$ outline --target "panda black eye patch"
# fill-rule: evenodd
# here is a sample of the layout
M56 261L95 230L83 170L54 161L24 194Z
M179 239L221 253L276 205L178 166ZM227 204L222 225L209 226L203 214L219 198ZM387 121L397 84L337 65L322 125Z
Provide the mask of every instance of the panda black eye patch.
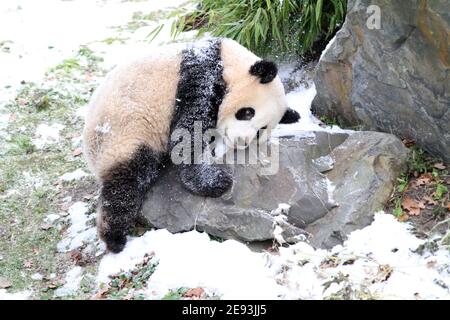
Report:
M237 111L235 115L236 119L238 120L247 121L253 118L255 114L255 110L253 108L247 107L246 108L242 108Z

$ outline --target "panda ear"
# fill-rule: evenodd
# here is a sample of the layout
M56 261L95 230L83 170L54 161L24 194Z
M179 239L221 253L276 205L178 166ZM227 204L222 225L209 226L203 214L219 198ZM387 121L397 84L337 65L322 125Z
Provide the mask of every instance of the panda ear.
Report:
M290 108L288 108L285 112L282 118L279 123L282 124L291 124L299 121L301 117L300 118L300 114L296 111Z
M276 65L274 62L266 60L260 60L251 66L250 71L249 69L250 74L259 78L260 78L260 83L265 84L270 82L276 77L278 70Z

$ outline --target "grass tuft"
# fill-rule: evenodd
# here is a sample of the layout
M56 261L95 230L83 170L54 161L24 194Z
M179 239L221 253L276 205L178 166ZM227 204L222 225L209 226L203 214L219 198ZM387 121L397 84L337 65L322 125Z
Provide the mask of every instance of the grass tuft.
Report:
M252 51L262 56L273 55L287 56L306 53L311 51L315 42L324 38L330 38L343 23L346 11L346 0L306 0L300 1L292 0L202 0L194 11L179 15L172 27L172 34L175 38L180 32L198 29L200 35L208 32L216 36L232 38Z

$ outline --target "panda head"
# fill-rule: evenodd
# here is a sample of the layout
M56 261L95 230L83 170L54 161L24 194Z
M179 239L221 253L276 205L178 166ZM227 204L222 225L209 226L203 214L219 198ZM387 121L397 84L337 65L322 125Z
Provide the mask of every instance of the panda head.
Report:
M265 60L257 60L251 64L243 63L239 66L240 61L235 61L231 71L225 65L224 72L224 78L227 84L227 92L219 109L218 123L217 127L224 139L227 145L232 148L245 149L255 137L260 141L266 140L270 132L280 121L285 113L288 109L283 86L280 79L277 75L277 67L273 62Z

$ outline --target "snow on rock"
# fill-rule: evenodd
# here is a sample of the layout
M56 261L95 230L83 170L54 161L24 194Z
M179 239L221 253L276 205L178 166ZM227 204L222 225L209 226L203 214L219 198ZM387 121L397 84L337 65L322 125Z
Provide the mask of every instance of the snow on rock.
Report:
M57 244L57 248L59 252L67 252L74 249L78 248L87 243L92 242L96 239L96 228L88 226L88 222L94 218L92 214L88 215L88 204L83 202L76 202L68 209L69 215L69 219L71 224L67 231L67 236Z
M79 266L75 266L74 268L69 271L66 275L65 279L65 283L63 287L56 289L54 295L57 297L61 297L70 295L75 294L79 287L82 279L83 277L83 268Z
M54 123L56 124L49 125L45 124L41 124L37 127L36 132L36 136L37 138L33 140L33 142L38 149L42 149L45 146L49 144L53 144L59 141L60 137L60 132L64 127L63 125Z
M89 175L89 174L85 172L81 169L76 169L75 171L66 173L59 178L64 181L68 181L79 180Z
M207 293L219 295L223 299L322 299L334 294L345 288L353 292L351 298L361 297L362 292L371 298L394 299L450 299L450 253L442 249L434 254L428 253L421 255L412 251L424 242L410 233L410 224L398 222L393 216L380 212L376 214L374 222L366 228L353 232L345 243L330 250L317 250L304 242L281 248L278 255L252 252L243 244L233 240L228 240L222 243L211 241L206 234L193 231L180 234L172 234L165 230L148 231L142 237L130 238L124 250L118 254L109 254L103 257L99 267L98 282L108 282L108 276L133 269L135 265L142 261L145 254L155 253L155 257L159 262L158 267L148 283L147 294L148 298L161 298L171 289L182 287L203 287Z
M331 47L335 41L336 39L336 34L328 43L324 50L322 51L321 56L319 60L319 61L324 57L326 53Z
M32 291L27 290L14 293L8 293L6 289L0 289L0 300L25 300L29 299L32 294Z
M301 117L297 123L289 124L279 124L272 132L272 137L293 136L303 136L310 135L312 130L313 131L342 132L350 132L352 131L342 129L337 126L325 127L321 126L321 121L314 116L311 111L311 104L316 94L316 89L314 83L310 83L306 86L301 86L286 95L287 102L289 107L297 111Z

